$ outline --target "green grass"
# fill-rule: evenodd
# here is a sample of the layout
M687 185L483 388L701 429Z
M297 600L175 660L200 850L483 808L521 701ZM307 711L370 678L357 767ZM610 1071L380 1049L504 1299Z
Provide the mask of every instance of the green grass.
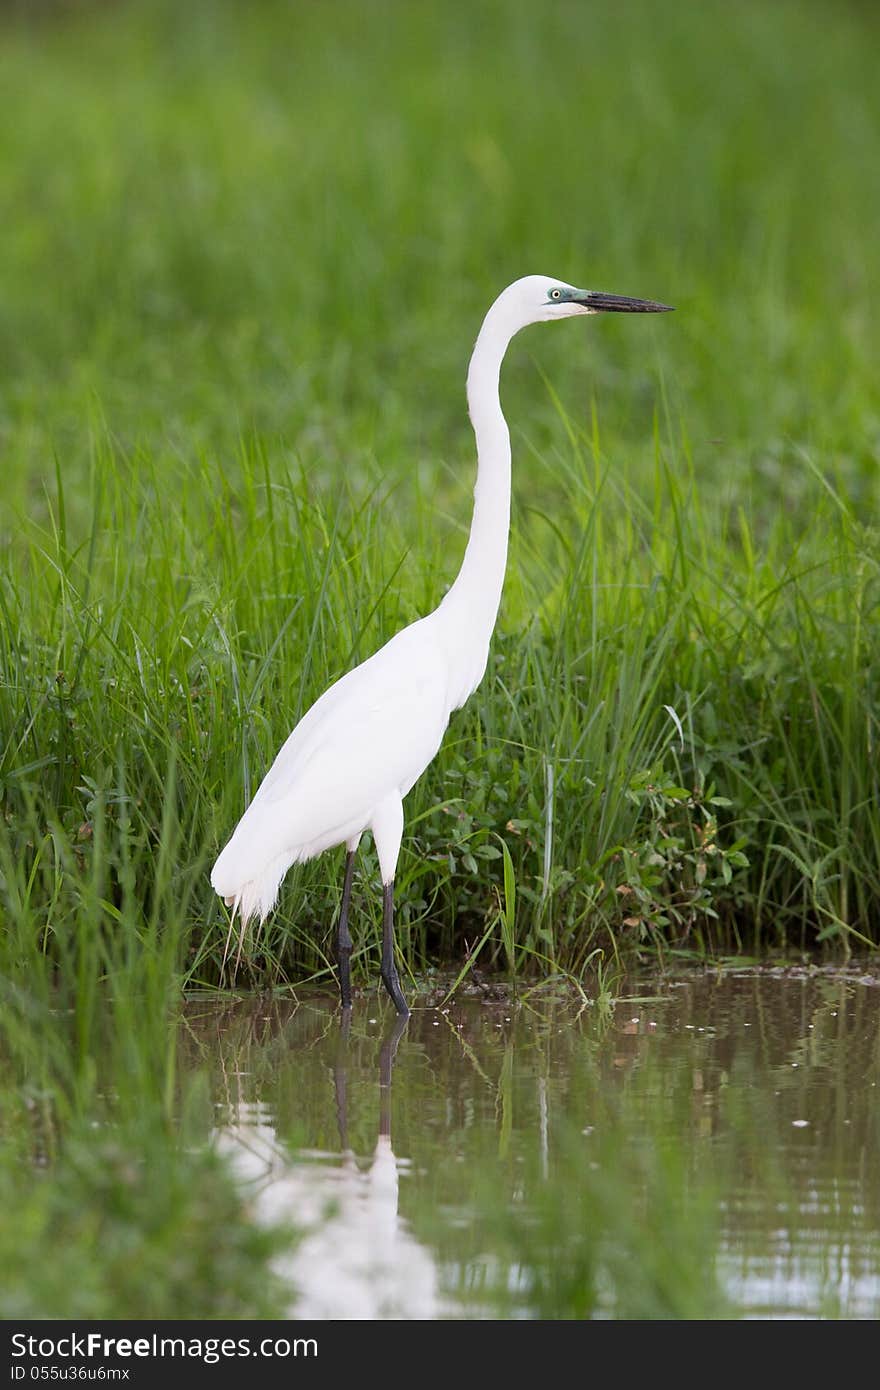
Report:
M282 1288L269 1271L269 1258L281 1245L280 1237L253 1224L244 1198L218 1155L208 1147L190 1151L170 1143L167 1135L141 1124L98 1137L86 1126L73 1130L53 1167L34 1181L28 1170L18 1170L5 1158L0 1164L0 1187L5 1213L0 1242L6 1276L0 1288L0 1312L5 1320L50 1318L219 1319L282 1316L285 1306Z
M880 829L877 793L877 397L876 250L880 118L872 98L878 20L868 7L783 4L649 4L339 4L94 5L3 20L0 78L15 118L0 133L0 194L11 215L0 233L0 405L4 561L0 592L0 888L5 978L45 997L60 978L76 994L86 1053L97 980L140 968L156 990L217 982L227 920L208 883L209 865L292 723L327 683L440 598L462 555L474 469L461 383L483 310L508 279L536 270L677 304L675 316L534 330L513 346L502 387L514 438L515 503L509 576L488 674L410 799L398 888L401 952L411 972L483 942L483 962L582 977L597 955L676 943L853 947L877 941ZM244 980L255 985L326 975L342 864L329 856L288 876L278 913L256 935ZM356 971L374 977L380 916L374 862L368 851L356 895ZM512 940L500 841L508 848L517 902Z

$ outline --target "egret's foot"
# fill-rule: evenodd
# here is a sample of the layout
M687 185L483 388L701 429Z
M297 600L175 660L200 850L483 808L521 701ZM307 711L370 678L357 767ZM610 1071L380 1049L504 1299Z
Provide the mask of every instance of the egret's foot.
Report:
M395 1006L397 1013L404 1019L410 1017L410 1011L401 988L396 968L392 963L390 969L383 966L381 973L381 977L386 990Z
M394 957L393 892L393 881L383 884L383 937L380 973L384 985L394 1004L398 1014L406 1018L410 1012L401 989Z

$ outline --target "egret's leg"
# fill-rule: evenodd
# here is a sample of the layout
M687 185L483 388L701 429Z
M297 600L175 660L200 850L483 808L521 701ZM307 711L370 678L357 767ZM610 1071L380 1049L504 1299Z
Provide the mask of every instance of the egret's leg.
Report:
M393 887L403 828L403 810L400 795L394 794L381 803L374 814L371 824L382 876L383 890L383 937L381 977L398 1013L406 1018L410 1014L401 989L394 958Z
M391 883L383 884L383 937L381 977L399 1015L407 1018L410 1012L401 989L394 956L393 897L393 879Z
M337 932L337 958L342 1009L351 1009L350 959L353 945L348 923L355 855L355 849L349 847L346 858L341 906Z

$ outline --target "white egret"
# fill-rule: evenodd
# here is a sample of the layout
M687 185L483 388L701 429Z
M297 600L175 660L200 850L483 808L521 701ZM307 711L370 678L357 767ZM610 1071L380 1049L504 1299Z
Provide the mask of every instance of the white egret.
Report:
M381 978L399 1014L408 1014L394 959L393 887L404 822L403 799L437 753L452 712L462 707L483 678L502 591L508 544L511 478L511 441L499 397L500 366L513 335L531 323L606 312L644 313L665 311L671 307L654 301L585 290L545 276L527 276L506 287L487 312L471 356L467 380L467 402L476 440L478 463L471 530L460 572L436 610L395 634L378 652L336 681L303 716L284 744L214 866L210 882L227 904L240 914L242 935L254 914L264 920L276 903L280 884L290 866L343 843L347 850L336 945L342 1008L351 1006L349 909L355 853L363 832L372 830L383 884L383 934Z

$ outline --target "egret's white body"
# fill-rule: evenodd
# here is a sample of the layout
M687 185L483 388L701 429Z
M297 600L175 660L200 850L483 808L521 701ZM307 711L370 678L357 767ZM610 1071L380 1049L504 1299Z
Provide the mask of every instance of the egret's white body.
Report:
M393 636L378 652L339 679L311 707L290 734L213 868L211 885L242 916L242 930L252 915L266 916L274 906L287 868L342 843L349 849L339 946L351 954L346 925L352 856L364 831L373 833L386 895L386 948L383 952L383 978L400 1012L406 1011L393 963L390 897L403 831L403 799L436 755L452 712L462 706L483 678L502 591L508 544L511 478L510 437L499 399L500 365L513 334L531 323L602 311L655 312L668 306L588 291L546 277L529 275L506 288L487 312L472 354L467 381L468 406L477 444L478 468L471 531L460 573L436 610ZM349 1003L346 956L342 1003Z
M280 881L292 863L307 860L335 845L355 843L367 828L373 831L384 881L393 874L403 828L401 801L438 751L451 711L447 694L448 662L430 616L398 633L372 657L342 677L319 698L289 735L214 869L211 881L218 892L237 901L243 920L257 912L264 917L274 906Z

